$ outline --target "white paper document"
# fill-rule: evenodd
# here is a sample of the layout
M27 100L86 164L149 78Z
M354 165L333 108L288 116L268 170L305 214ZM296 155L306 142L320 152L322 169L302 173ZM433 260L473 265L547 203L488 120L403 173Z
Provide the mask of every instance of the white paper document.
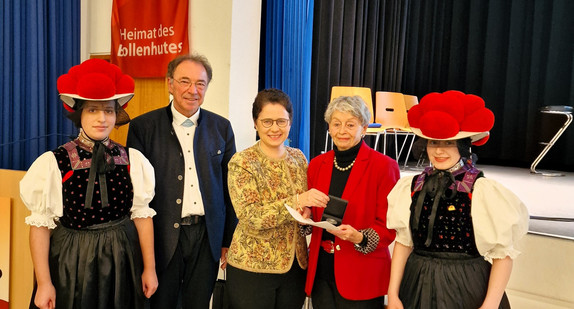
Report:
M326 221L315 222L309 218L306 219L294 209L289 206L289 205L285 204L284 206L285 206L294 219L301 223L318 227L328 230L334 229L338 229L339 228L330 223Z

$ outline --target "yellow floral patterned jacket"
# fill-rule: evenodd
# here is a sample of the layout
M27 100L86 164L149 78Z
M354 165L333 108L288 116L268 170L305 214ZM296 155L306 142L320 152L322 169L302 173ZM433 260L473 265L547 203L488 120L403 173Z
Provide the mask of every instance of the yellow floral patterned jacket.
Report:
M299 232L299 224L291 217L284 204L296 209L296 195L307 190L307 160L299 149L288 147L284 159L274 159L267 157L257 144L241 152L235 154L229 163L228 184L231 199L239 222L234 232L233 239L228 252L228 263L234 267L248 271L260 273L286 273L291 267L295 255L300 267L306 270L308 257L306 240Z

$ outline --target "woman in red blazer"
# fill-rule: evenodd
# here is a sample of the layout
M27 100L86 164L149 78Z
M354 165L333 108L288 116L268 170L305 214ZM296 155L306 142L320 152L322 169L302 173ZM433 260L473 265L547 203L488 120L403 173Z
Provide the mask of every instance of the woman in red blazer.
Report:
M372 149L363 142L362 138L366 132L371 113L359 96L335 98L329 105L325 113L325 119L329 126L329 132L335 145L334 149L311 160L308 169L308 187L349 201L339 229L325 231L314 226L311 239L306 287L307 296L312 296L313 309L332 308L381 308L389 283L391 260L388 247L395 237L395 232L386 228L387 195L400 177L398 165L394 160ZM324 208L311 207L312 218L316 221L321 221Z

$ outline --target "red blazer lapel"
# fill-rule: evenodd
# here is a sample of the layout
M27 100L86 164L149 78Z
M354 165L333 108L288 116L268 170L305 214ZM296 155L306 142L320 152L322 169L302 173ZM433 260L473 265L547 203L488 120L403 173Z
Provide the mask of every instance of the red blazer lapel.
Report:
M334 151L330 151L325 154L318 171L316 175L317 178L315 179L314 186L316 189L328 195L332 174L334 155ZM323 175L320 178L319 175Z

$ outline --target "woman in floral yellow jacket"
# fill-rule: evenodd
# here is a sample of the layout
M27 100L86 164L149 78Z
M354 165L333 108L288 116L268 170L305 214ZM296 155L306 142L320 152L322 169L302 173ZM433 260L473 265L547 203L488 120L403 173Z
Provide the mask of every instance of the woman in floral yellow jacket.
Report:
M307 263L307 251L306 240L299 225L288 212L286 206L302 211L304 206L325 206L329 197L315 189L307 191L306 173L307 169L307 161L301 150L283 145L289 134L293 110L289 97L282 91L275 89L267 89L260 92L255 99L252 112L255 127L260 139L255 145L234 155L229 164L229 186L230 196L239 221L234 234L227 256L227 287L231 304L234 309L250 308L301 308L305 298L304 288Z

